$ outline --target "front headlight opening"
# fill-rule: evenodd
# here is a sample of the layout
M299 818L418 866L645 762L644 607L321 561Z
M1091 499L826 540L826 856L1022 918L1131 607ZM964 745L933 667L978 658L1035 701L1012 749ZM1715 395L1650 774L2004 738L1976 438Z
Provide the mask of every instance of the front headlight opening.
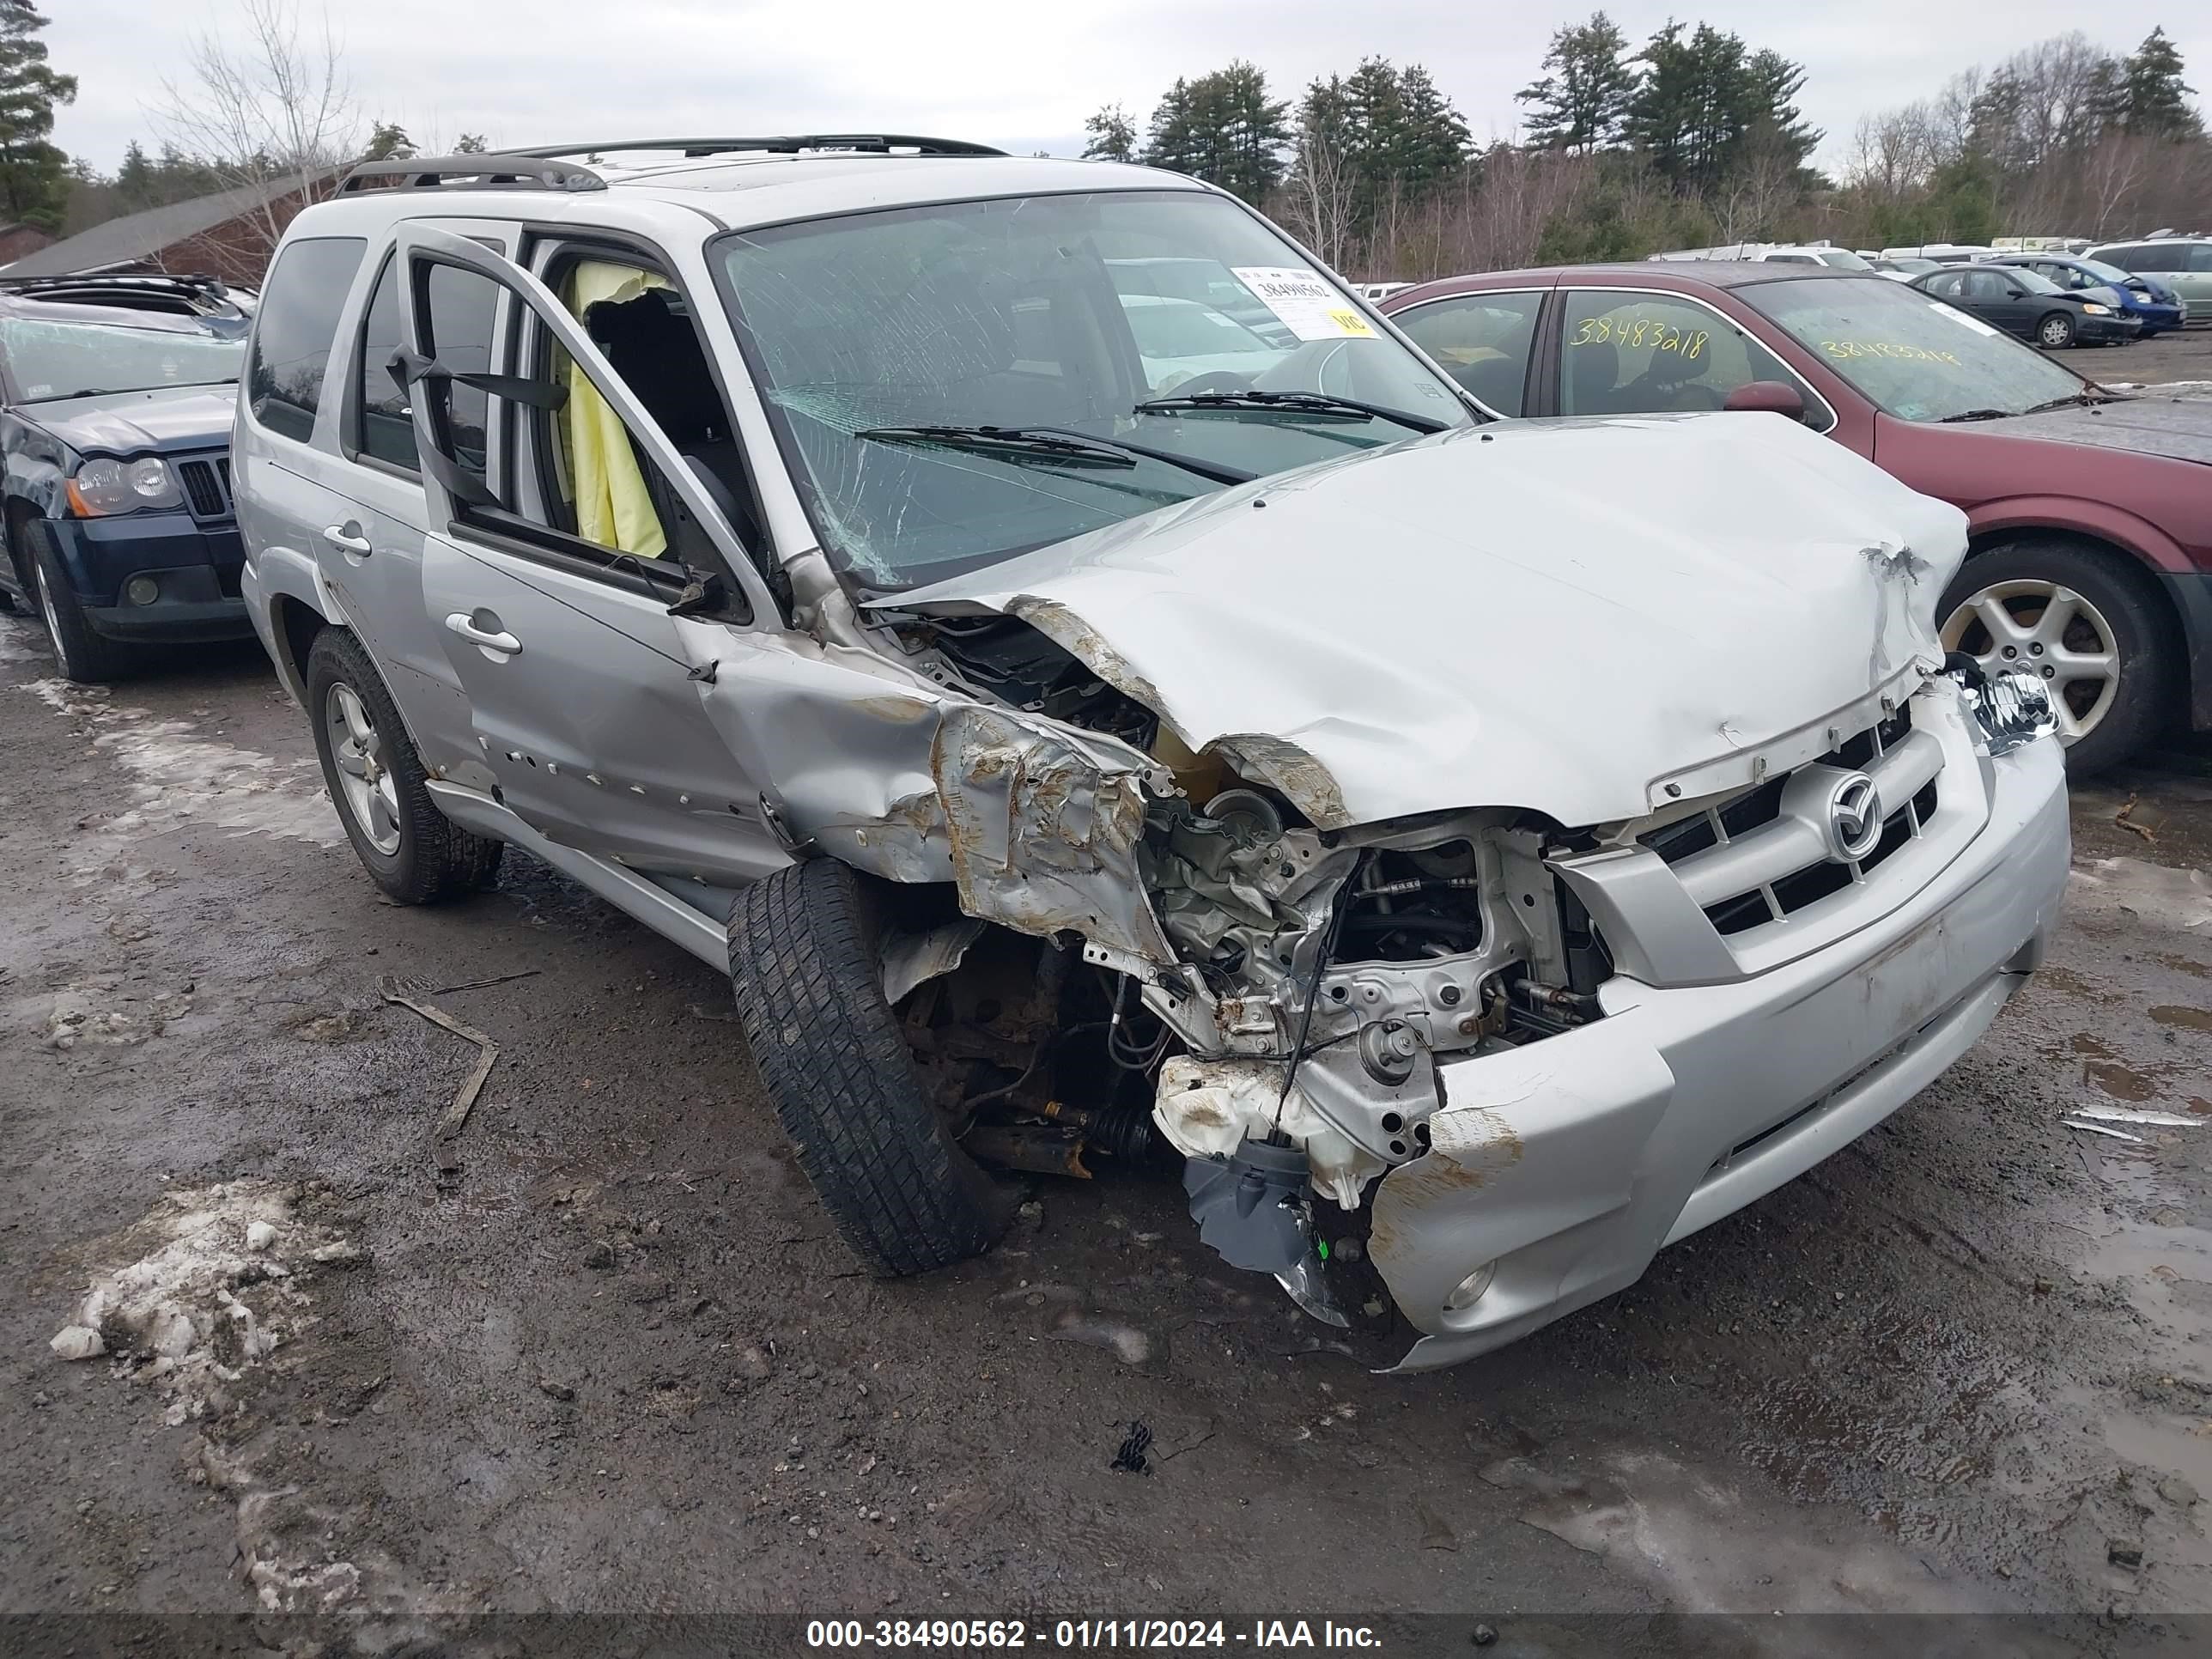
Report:
M161 457L146 456L126 460L104 457L86 460L69 481L68 492L72 505L82 516L96 516L125 513L144 508L167 508L180 505L183 498L174 474Z
M2035 674L2013 669L1990 675L1970 659L1962 665L1955 665L1948 672L1958 684L1982 734L1988 754L1995 757L2056 732L2058 720L2048 684Z

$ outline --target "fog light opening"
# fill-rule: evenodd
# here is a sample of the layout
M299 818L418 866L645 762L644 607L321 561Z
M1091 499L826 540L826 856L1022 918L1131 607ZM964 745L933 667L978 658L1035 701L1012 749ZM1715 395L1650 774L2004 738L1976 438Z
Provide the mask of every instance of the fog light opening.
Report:
M125 595L130 603L137 605L150 605L160 598L160 584L153 578L143 574L130 578L125 586Z
M1443 1307L1446 1313L1460 1313L1470 1309L1486 1293L1495 1277L1496 1264L1494 1261L1484 1264L1465 1277L1445 1298Z

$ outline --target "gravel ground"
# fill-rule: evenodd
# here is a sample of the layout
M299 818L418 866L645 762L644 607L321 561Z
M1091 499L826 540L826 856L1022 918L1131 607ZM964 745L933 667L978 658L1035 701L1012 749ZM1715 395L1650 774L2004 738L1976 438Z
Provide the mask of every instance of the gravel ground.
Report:
M2212 1610L2212 767L2197 755L2076 794L2076 880L2056 960L1948 1077L1819 1170L1662 1255L1643 1283L1493 1357L1438 1376L1370 1375L1264 1282L1227 1270L1195 1243L1171 1181L1045 1182L1013 1234L988 1257L926 1280L881 1285L855 1273L790 1161L712 973L525 857L511 857L495 891L435 912L386 905L358 869L319 791L305 723L251 649L202 658L106 692L63 686L24 619L0 617L0 1138L1 1613L255 1613L258 1640L290 1642L295 1612L372 1650L444 1612L1345 1614L1389 1608L1484 1615L1510 1638L1556 1614L1985 1610L2092 1615L2092 1648ZM386 975L499 1047L465 1130L442 1146L432 1132L478 1049L379 992ZM51 1345L85 1316L138 1329L137 1358L64 1361ZM2156 1113L2160 1121L2089 1120L2130 1139L2064 1127L2081 1109ZM1143 1474L1111 1467L1139 1421L1152 1432Z
M2197 381L2212 390L2212 326L2199 326L2115 347L2081 348L2046 354L2077 372L2109 383L2130 382L2150 384Z

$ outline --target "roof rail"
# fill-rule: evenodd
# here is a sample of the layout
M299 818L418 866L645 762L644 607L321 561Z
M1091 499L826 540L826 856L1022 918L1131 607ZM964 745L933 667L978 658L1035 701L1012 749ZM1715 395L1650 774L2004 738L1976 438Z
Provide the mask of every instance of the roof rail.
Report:
M466 181L477 188L536 189L579 192L605 190L606 182L597 173L581 167L562 164L550 155L497 152L365 161L355 166L340 183L337 194L357 193L386 181L401 186L440 187L452 181Z
M730 137L672 137L568 144L514 150L510 155L550 160L572 156L650 150L676 150L692 159L738 151L793 155L806 150L836 150L884 154L908 149L923 155L984 157L1004 156L1003 150L969 142L909 135L882 134L810 134Z
M44 289L75 290L120 288L205 294L217 299L228 296L228 286L223 280L210 274L98 270L46 276L0 276L0 290L21 294Z

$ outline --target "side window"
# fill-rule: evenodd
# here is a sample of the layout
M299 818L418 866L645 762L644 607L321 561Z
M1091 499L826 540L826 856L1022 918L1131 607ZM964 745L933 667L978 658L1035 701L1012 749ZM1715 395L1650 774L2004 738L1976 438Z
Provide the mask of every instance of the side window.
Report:
M426 318L426 352L451 374L488 374L491 368L499 287L481 273L434 262L416 275L422 285L418 299ZM425 382L439 387L436 425L454 459L482 478L487 471L488 394L483 390L451 381Z
M2187 269L2192 272L2212 272L2212 241L2193 245L2189 251L2189 264Z
M2120 250L2126 267L2135 271L2165 272L2184 269L2178 255L2181 251L2171 245L2149 244Z
M390 372L389 363L393 352L404 344L404 319L401 310L397 259L388 258L376 281L357 348L356 432L360 453L414 471L419 464L408 393Z
M1735 324L1695 303L1657 295L1583 290L1569 293L1562 334L1561 410L1567 415L1594 415L1718 410L1729 392L1753 380L1797 381L1778 360Z
M274 433L303 442L311 439L339 314L367 249L363 238L300 240L285 246L264 286L258 308L247 371L249 409L255 421Z
M1977 270L1967 274L1964 290L1965 297L1972 301L1987 302L2001 301L2008 297L2012 289L2020 285L2012 281L2009 274L1990 270Z
M1522 415L1528 368L1543 292L1468 295L1437 301L1397 313L1392 319L1468 392L1489 408L1510 417Z

